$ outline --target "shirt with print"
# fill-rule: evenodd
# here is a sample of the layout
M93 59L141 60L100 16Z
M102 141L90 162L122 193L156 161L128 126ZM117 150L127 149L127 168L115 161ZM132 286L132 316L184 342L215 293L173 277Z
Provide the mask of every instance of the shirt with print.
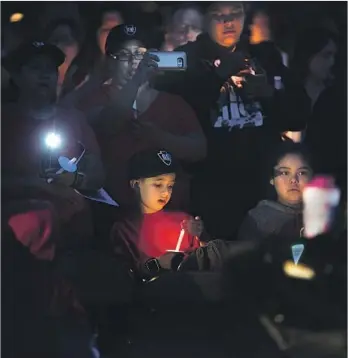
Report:
M217 111L212 110L212 123L215 128L225 128L230 131L234 129L243 129L247 127L259 127L263 125L263 118L262 109L260 103L255 101L250 101L250 103L244 103L241 96L238 94L238 90L234 85L232 76L231 81L227 81L221 89L219 98L216 107Z

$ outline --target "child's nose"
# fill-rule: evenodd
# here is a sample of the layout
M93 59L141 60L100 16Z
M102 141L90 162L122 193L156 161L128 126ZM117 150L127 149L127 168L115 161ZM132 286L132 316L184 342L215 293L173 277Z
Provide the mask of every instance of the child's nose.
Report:
M299 182L299 178L297 174L295 174L295 175L291 177L290 182L293 183Z

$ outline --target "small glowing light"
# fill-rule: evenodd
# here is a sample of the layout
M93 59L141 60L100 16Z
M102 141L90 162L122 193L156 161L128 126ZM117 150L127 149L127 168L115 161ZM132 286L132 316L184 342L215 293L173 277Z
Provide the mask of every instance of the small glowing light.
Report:
M10 16L10 20L8 20L12 23L19 22L24 18L24 14L20 13L15 13Z
M297 279L308 280L312 280L316 275L314 269L306 265L302 264L296 264L290 261L286 261L283 266L283 270L286 275L293 278Z
M61 138L59 134L52 132L50 133L48 133L45 139L45 142L48 148L49 147L50 149L54 149L58 148L61 144Z
M292 254L295 265L297 265L303 253L304 249L304 245L302 244L296 244L298 245L294 245L290 248L292 249Z

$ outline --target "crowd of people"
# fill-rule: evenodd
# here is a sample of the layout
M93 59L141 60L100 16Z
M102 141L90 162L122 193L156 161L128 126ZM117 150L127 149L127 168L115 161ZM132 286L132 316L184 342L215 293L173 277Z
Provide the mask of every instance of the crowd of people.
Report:
M5 293L2 305L6 332L3 339L5 356L13 358L38 357L124 357L131 354L132 327L142 324L153 328L137 336L160 337L163 324L172 325L152 314L165 304L183 301L179 328L204 295L202 286L212 297L217 284L220 299L228 304L236 301L248 315L233 311L236 326L244 327L235 336L235 343L218 355L215 343L204 346L201 335L195 342L207 356L254 357L343 357L346 345L345 333L346 255L346 84L345 41L334 22L327 20L310 26L297 35L292 50L277 43L273 19L266 10L240 2L214 2L204 12L196 5L181 5L167 17L161 46L153 50L153 30L113 8L102 11L96 31L90 37L75 18L62 15L45 25L43 30L26 36L17 23L4 27L2 54L2 213L3 289ZM340 193L337 200L331 199L332 211L319 219L326 224L311 238L304 214L304 192L318 174L331 178L320 182L324 189ZM306 246L304 271L316 266L317 281L295 283L279 273L284 262L289 260L292 244ZM161 51L181 51L187 55L186 70L162 70L159 66ZM187 325L187 332L216 324L216 317ZM321 338L313 333L319 325L322 332L335 331L325 344L315 347ZM306 319L289 318L283 326L284 314L291 316L299 304ZM299 340L294 327L311 332L311 338ZM160 357L178 356L173 346L164 348L171 353L155 353ZM145 317L131 320L140 310ZM146 349L137 354L156 355ZM204 355L195 350L186 356ZM205 311L220 311L209 306Z

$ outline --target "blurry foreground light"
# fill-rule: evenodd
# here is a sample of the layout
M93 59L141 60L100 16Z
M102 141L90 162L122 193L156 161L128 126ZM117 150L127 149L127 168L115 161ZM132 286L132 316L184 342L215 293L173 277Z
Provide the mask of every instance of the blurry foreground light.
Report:
M24 18L24 14L20 13L13 13L10 17L9 21L12 23L19 22Z
M301 264L294 264L296 263L290 261L286 261L283 266L283 270L286 275L293 278L305 280L312 280L316 275L314 269L306 265L299 263Z
M45 139L45 142L48 148L52 149L56 149L60 147L62 140L61 142L61 138L59 134L53 132L49 132L51 133L48 133Z

